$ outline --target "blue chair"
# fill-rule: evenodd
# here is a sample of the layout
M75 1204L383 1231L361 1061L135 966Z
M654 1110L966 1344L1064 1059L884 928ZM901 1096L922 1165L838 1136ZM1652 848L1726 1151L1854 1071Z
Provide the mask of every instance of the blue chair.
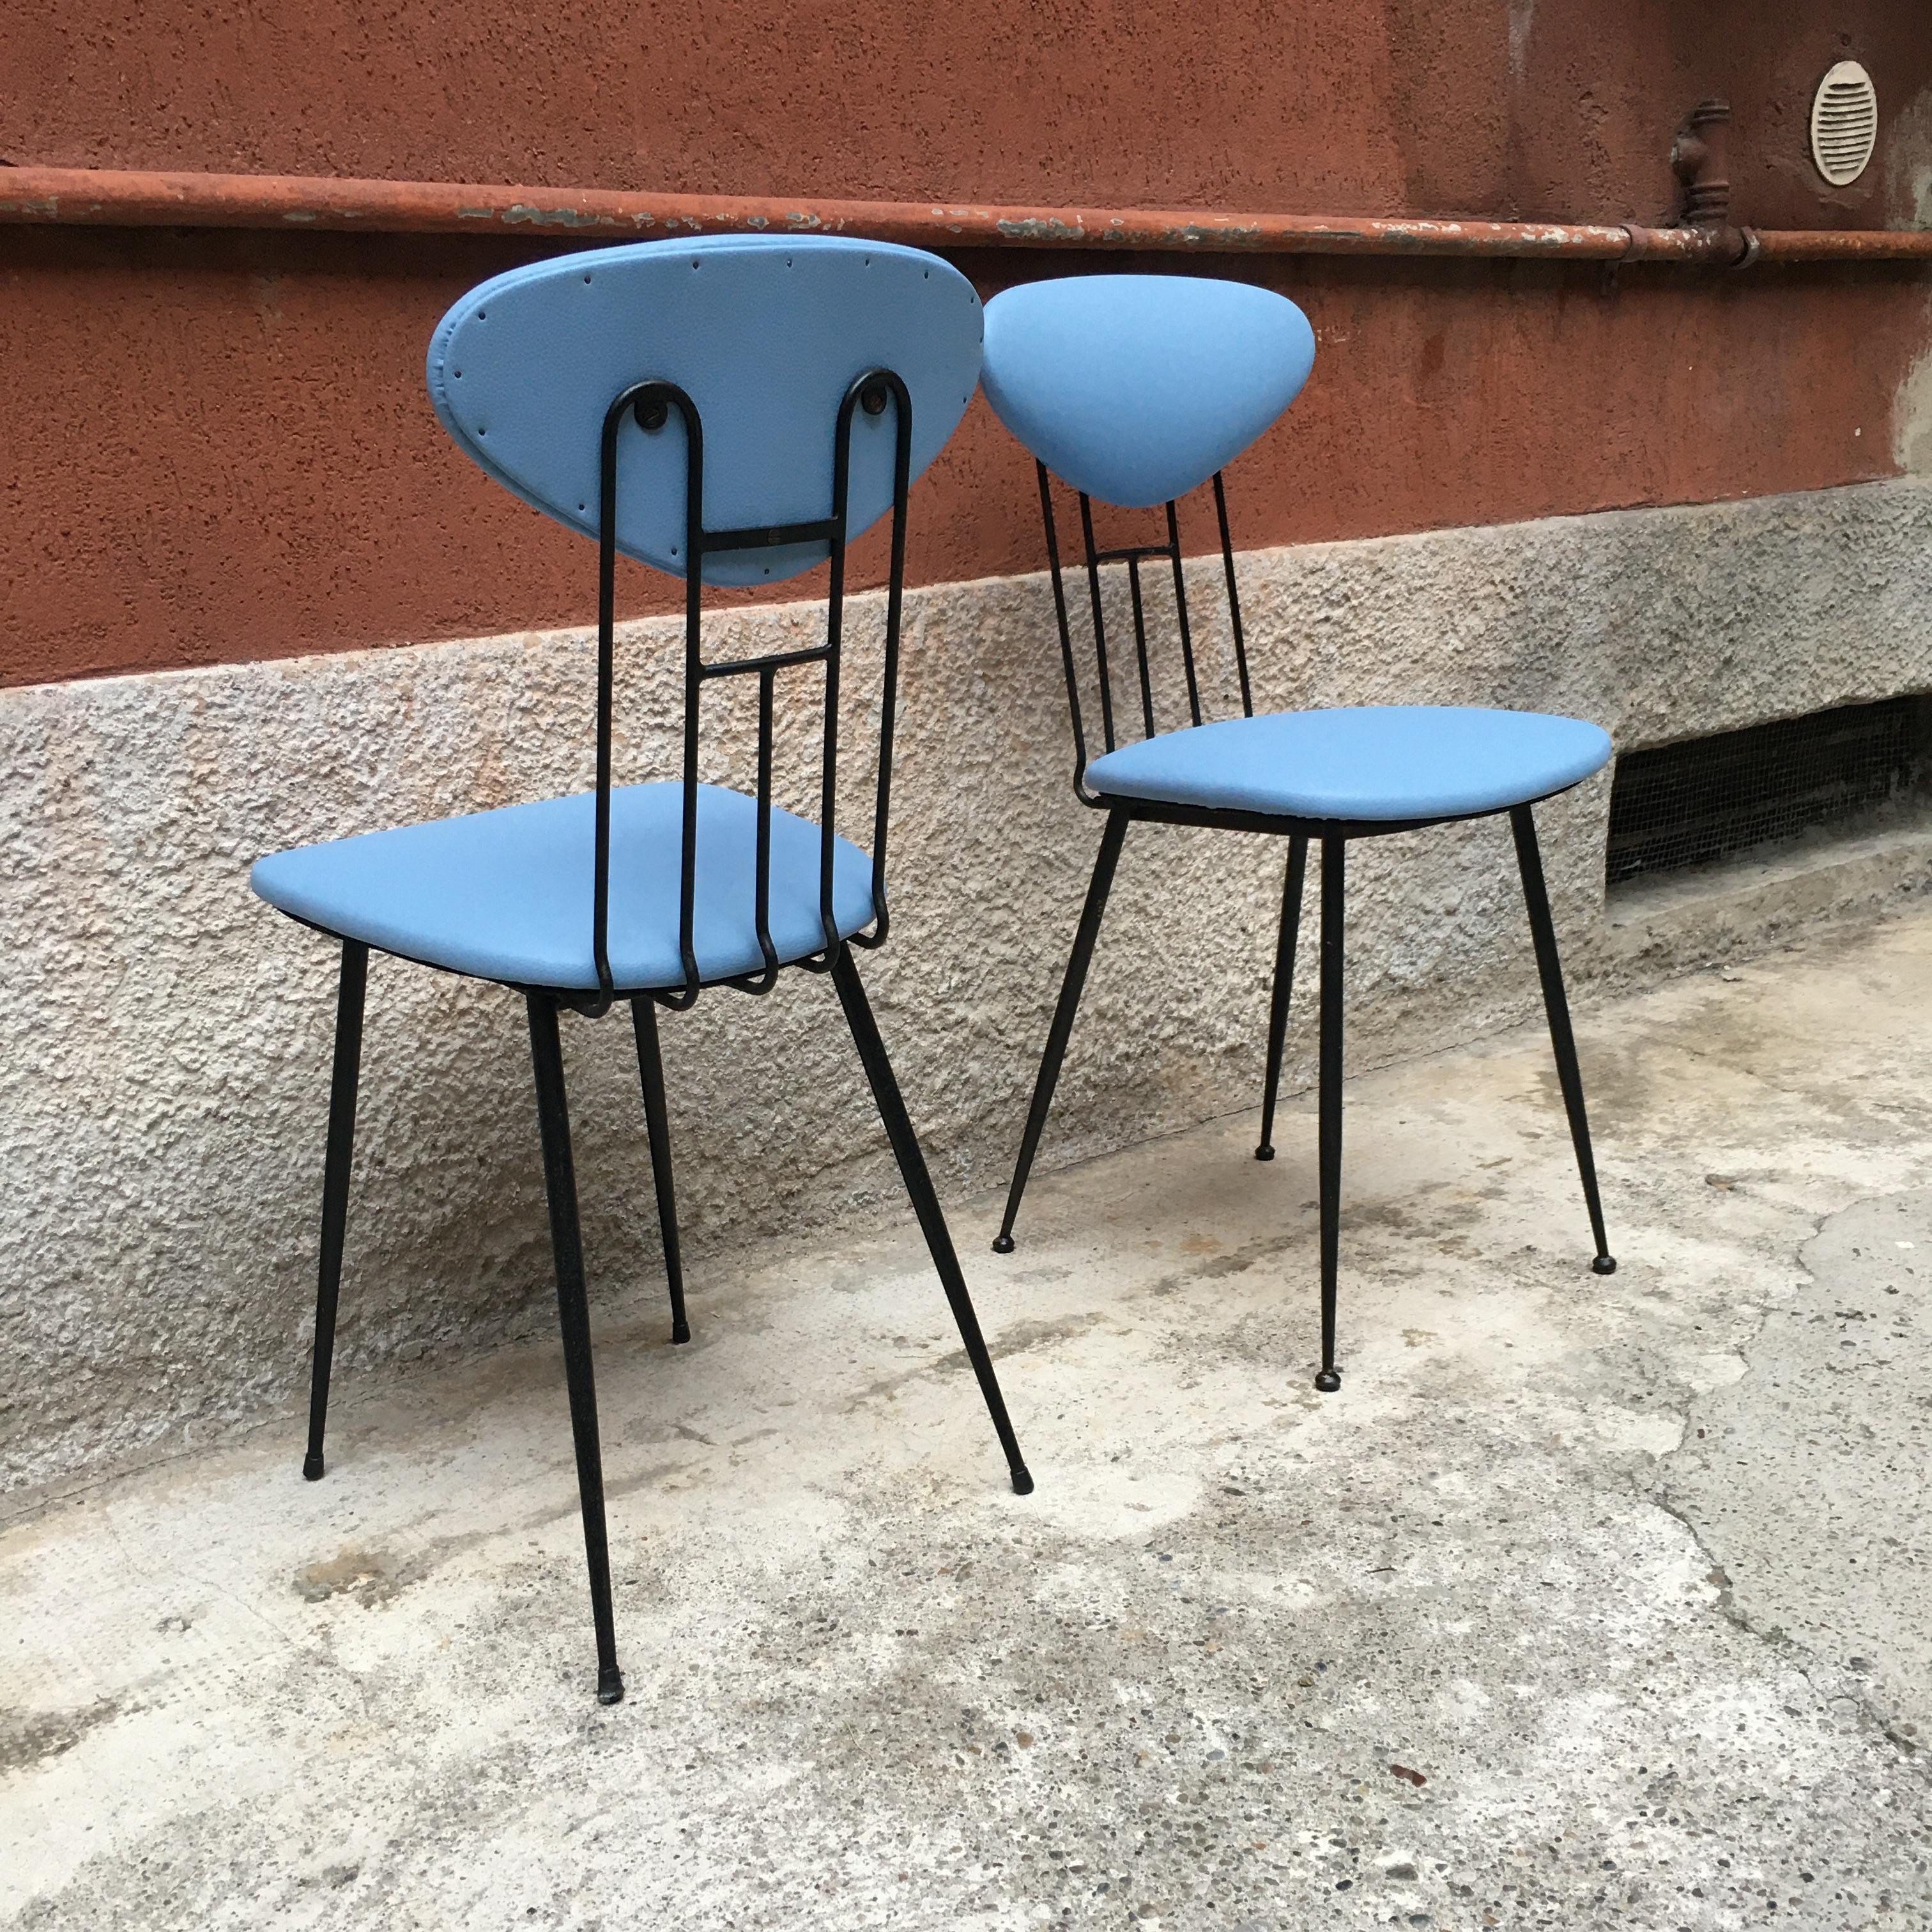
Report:
M1374 706L1255 715L1222 470L1293 402L1313 366L1315 338L1300 310L1280 295L1244 284L1191 277L1112 274L1015 286L987 304L982 384L1000 419L1034 456L1073 736L1076 796L1106 816L1100 849L1037 1078L995 1251L1010 1253L1015 1222L1058 1076L1127 827L1140 820L1286 836L1288 853L1269 1026L1258 1160L1273 1159L1272 1136L1308 846L1320 842L1322 890L1318 1139L1322 1392L1339 1390L1336 1332L1342 1144L1344 860L1348 841L1506 812L1510 816L1558 1072L1596 1250L1594 1270L1612 1273L1555 936L1534 829L1532 807L1600 770L1612 752L1610 737L1593 723L1538 714L1456 706ZM1241 716L1206 722L1181 560L1177 500L1212 482ZM1091 756L1057 531L1052 476L1078 493L1102 752ZM1178 728L1157 729L1141 571L1151 562L1170 568L1189 719ZM1100 572L1106 564L1125 565L1133 628L1133 671L1124 698L1109 654ZM1096 545L1093 499L1134 509L1165 506L1165 541L1106 549ZM1123 742L1138 709L1139 736Z
M983 315L972 286L942 260L913 249L836 238L718 237L586 252L501 274L461 298L434 332L427 370L436 412L460 448L523 501L598 542L600 564L594 791L290 850L257 863L252 884L269 904L340 943L341 962L325 1182L307 1478L319 1479L344 1234L369 950L504 985L525 996L603 1703L623 1695L614 1635L598 1424L559 1024L563 1009L596 1018L623 1000L633 1020L676 1342L688 1340L656 1010L684 1010L713 986L765 994L788 966L830 974L1018 1493L1032 1490L937 1197L860 978L854 949L881 945L888 932L885 868L908 490L955 430L975 388ZM682 776L620 788L612 776L614 574L619 552L685 580ZM891 548L870 854L836 834L840 669L847 543L890 513ZM825 641L747 658L706 657L701 626L704 585L778 582L830 560ZM773 717L780 680L814 684L820 726L816 825L772 803ZM756 680L758 728L755 794L699 782L705 692L734 678Z

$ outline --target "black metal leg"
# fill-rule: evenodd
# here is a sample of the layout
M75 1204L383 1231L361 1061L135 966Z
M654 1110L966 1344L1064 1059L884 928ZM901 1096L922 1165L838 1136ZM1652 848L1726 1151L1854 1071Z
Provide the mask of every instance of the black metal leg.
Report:
M1013 1249L1012 1229L1046 1121L1087 975L1128 822L1125 812L1116 811L1109 814L1039 1072L1000 1229L992 1245L995 1252L1010 1253Z
M1561 1086L1596 1250L1592 1268L1599 1275L1614 1274L1617 1263L1609 1252L1576 1054L1562 979L1561 965L1532 808L1527 805L1513 807L1510 814L1534 950Z
M1284 886L1270 1009L1261 1134L1255 1158L1264 1161L1274 1159L1272 1132L1277 1100L1286 1023L1288 1016L1306 866L1307 840L1304 836L1291 836Z
M903 1178L1009 1466L1012 1489L1021 1496L1031 1492L1034 1485L1022 1456L952 1240L916 1136L906 1110L849 947L842 947L834 958L832 976Z
M325 1472L323 1447L344 1240L356 1111L368 947L361 942L344 940L342 953L326 1148L308 1438L302 1472L307 1480L318 1480Z
M654 1001L647 994L633 998L631 1004L671 1312L673 1343L688 1342L690 1333L686 1312L666 1102Z
M528 999L529 1024L557 1287L559 1310L598 1661L598 1699L606 1706L622 1700L625 1690L616 1657L601 1460L586 1292L556 1005L548 998L532 994Z
M1314 1381L1317 1390L1327 1394L1339 1390L1341 1378L1335 1364L1340 1214L1342 1144L1344 839L1336 837L1322 840L1322 896L1318 1126L1322 1365Z

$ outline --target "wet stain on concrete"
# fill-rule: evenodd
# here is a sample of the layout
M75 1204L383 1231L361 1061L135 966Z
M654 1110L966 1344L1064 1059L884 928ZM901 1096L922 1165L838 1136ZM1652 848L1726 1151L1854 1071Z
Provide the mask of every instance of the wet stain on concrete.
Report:
M11 1713L0 1716L0 1773L47 1762L70 1751L91 1732L120 1715L123 1707L116 1699L103 1699L90 1706L34 1717Z
M348 1547L332 1558L312 1564L297 1573L293 1582L296 1592L305 1601L318 1604L343 1596L368 1606L386 1602L422 1575L424 1566L417 1558L405 1562L382 1552Z

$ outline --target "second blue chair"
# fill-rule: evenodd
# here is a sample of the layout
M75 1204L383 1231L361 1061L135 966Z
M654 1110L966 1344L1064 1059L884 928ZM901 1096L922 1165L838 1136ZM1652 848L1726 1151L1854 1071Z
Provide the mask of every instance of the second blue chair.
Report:
M555 260L497 277L458 302L434 335L428 373L436 411L460 447L507 489L600 545L594 790L282 852L256 865L253 886L268 903L340 943L340 972L306 1475L320 1478L348 1198L368 958L370 950L510 987L526 1004L603 1702L620 1700L594 1381L559 1022L566 1010L596 1017L622 1001L632 1016L676 1342L687 1336L656 1011L686 1010L710 986L765 994L788 966L830 974L1018 1491L1031 1488L944 1217L859 976L854 951L886 938L885 874L908 489L956 429L976 384L982 314L971 284L940 259L911 249L834 238L732 237L640 244ZM682 768L677 778L619 788L613 776L616 560L620 552L684 578ZM840 696L848 542L890 514L891 548L868 854L838 836ZM824 641L750 657L707 656L701 621L704 584L777 582L830 561ZM756 684L758 767L752 793L699 782L704 694L730 679ZM782 677L816 705L815 824L773 803L774 712Z
M1559 1077L1595 1247L1594 1271L1612 1273L1585 1106L1532 808L1603 768L1612 746L1596 724L1561 716L1482 708L1426 706L1350 707L1255 715L1222 469L1275 422L1300 392L1313 365L1315 338L1303 312L1285 298L1252 286L1204 278L1105 274L1019 285L988 303L982 383L1000 418L1034 457L1073 736L1076 795L1106 815L1100 846L1036 1083L996 1250L1011 1252L1015 1222L1049 1108L1122 847L1131 824L1150 822L1268 834L1288 840L1257 1159L1270 1160L1308 845L1317 841L1322 859L1318 1090L1322 1391L1340 1388L1336 1338L1342 1160L1344 866L1349 842L1492 814L1509 814ZM1206 722L1182 559L1176 500L1212 482L1240 716ZM1150 563L1170 572L1187 722L1159 728L1141 572ZM1078 492L1094 662L1090 674L1077 659L1052 491L1055 475ZM1096 543L1094 500L1130 508L1165 508L1162 540L1106 549ZM1134 638L1130 670L1110 660L1100 572L1108 565L1125 565ZM1094 687L1102 750L1093 754L1082 682Z

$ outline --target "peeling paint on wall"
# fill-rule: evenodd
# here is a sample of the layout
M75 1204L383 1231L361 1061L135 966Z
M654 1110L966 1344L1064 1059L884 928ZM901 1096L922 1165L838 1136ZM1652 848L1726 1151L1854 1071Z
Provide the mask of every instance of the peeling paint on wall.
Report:
M1886 144L1886 203L1889 221L1896 226L1932 227L1932 87L1919 93L1894 116Z
M1928 346L1911 367L1900 386L1894 406L1893 456L1900 471L1910 475L1932 475L1932 300L1927 305Z
M1534 0L1511 0L1509 12L1509 56L1512 80L1519 88L1522 84L1526 72L1529 41L1534 20Z

